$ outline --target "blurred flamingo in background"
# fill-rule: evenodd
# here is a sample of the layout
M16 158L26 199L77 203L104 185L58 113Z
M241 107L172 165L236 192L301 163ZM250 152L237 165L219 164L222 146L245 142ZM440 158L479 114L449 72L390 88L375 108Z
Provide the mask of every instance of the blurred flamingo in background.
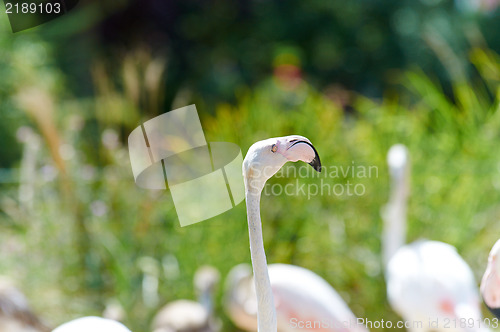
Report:
M383 257L386 268L387 293L389 301L394 310L408 322L423 322L421 327L414 326L413 330L472 331L479 330L483 328L478 291L472 270L451 245L436 241L419 240L411 244L405 245L406 227L406 213L409 190L409 153L405 146L399 144L390 148L387 159L391 178L391 188L390 199L383 212L384 225L383 238ZM460 324L453 324L454 320L459 321L464 318L467 322L467 328L460 328ZM429 327L429 319L434 321L438 318L439 326ZM445 328L446 321L451 323Z
M114 332L132 332L122 324L116 321L98 317L90 316L88 317L79 318L63 324L52 331L53 332Z
M207 332L218 331L220 323L213 318L214 307L213 295L216 287L220 279L220 274L214 267L208 266L202 266L196 272L194 278L194 284L198 297L198 302L187 300L180 300L174 301L164 306L156 315L153 320L152 328L153 332Z
M500 247L500 239L494 245L491 250L488 259L488 264L485 272L483 276L480 288L482 297L487 307L496 317L500 319L500 263L499 259Z
M268 270L263 243L262 230L260 215L260 203L261 193L267 180L275 174L288 161L296 162L300 160L310 164L317 172L321 171L321 163L316 150L308 139L301 136L294 135L284 137L272 138L252 144L243 162L243 173L245 186L251 257L253 268L253 281L256 299L252 301L253 297L249 271L241 267L237 267L230 275L228 283L234 288L229 290L229 313L235 318L235 323L244 328L255 330L255 317L252 321L247 316L257 316L258 332L278 331L284 331L297 328L299 323L319 321L328 317L331 321L334 317L353 318L354 316L333 289L322 279L311 271L295 266L279 264L271 265ZM328 315L337 309L338 316ZM276 308L280 314L277 322ZM276 307L273 297L273 292L276 297ZM238 317L243 317L242 321L238 323ZM297 318L297 325L292 319ZM347 330L342 327L338 330ZM339 303L339 307L333 309Z
M19 289L15 287L9 279L2 277L0 280L0 332L46 332L51 331L32 311L25 296Z
M279 331L315 330L330 331L352 331L367 332L366 328L361 324L357 324L357 319L347 305L332 287L323 279L311 271L298 266L283 264L270 264L268 268L270 281L274 297L277 314L277 325ZM226 291L225 308L230 318L238 328L248 331L257 331L257 300L250 266L246 264L241 264L234 267L230 272L226 281Z

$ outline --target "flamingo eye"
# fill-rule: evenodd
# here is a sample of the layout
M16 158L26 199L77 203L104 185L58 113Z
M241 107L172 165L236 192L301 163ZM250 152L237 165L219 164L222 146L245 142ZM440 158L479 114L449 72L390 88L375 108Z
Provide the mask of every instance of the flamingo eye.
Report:
M276 152L278 148L277 148L276 144L273 144L271 150L274 154Z

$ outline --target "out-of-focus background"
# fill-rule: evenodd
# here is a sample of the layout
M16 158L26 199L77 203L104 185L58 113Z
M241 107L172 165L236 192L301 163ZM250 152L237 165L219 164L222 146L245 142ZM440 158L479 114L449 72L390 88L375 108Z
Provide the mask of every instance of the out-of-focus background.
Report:
M37 313L53 326L82 315L101 315L107 305L120 305L124 311L124 323L135 331L148 331L153 314L161 305L179 298L195 299L191 278L198 266L209 264L218 268L223 278L236 263L250 262L245 203L210 220L181 229L169 191L147 191L134 185L127 147L127 136L141 122L173 109L195 103L208 141L237 142L244 154L253 141L295 133L308 137L314 144L325 167L376 166L377 176L362 178L348 174L323 179L329 183L361 184L365 190L362 195L265 195L261 203L267 261L296 264L311 269L333 285L357 316L373 320L400 320L387 304L381 259L382 206L387 202L389 190L386 152L394 142L408 145L412 162L408 241L424 238L452 243L473 269L478 282L486 266L488 252L500 234L500 55L500 0L315 0L303 1L221 0L207 1L156 0L82 1L65 16L36 28L12 34L6 14L0 15L0 274L11 277L26 294ZM221 307L223 286L217 287L216 315L221 318L224 331L236 331ZM269 184L315 184L319 178L273 178ZM158 290L145 287L158 281Z

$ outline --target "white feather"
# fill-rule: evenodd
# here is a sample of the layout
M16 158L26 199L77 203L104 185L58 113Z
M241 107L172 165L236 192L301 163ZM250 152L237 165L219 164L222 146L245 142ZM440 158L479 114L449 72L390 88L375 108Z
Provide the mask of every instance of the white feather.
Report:
M118 332L132 332L122 324L113 320L106 319L98 317L90 316L73 320L62 325L53 330L53 332Z

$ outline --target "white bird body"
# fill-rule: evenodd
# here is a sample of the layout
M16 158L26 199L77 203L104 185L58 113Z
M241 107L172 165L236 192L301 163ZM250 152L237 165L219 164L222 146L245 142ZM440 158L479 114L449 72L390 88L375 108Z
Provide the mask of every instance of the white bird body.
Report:
M52 331L53 332L117 332L132 332L122 324L116 321L98 317L90 316L88 317L79 318L63 324Z
M390 199L383 214L384 222L383 244L386 267L387 296L392 308L413 326L412 330L433 331L478 331L485 328L481 315L479 297L476 282L472 271L453 246L442 242L422 240L404 246L406 226L406 208L408 191L409 163L408 150L402 145L395 145L389 150L388 159L392 187ZM433 326L429 324L436 322Z
M422 322L422 330L461 331L470 331L479 330L483 325L477 288L473 273L467 263L462 259L453 246L442 242L422 240L402 247L397 251L389 262L386 274L388 299L394 310L409 322ZM460 328L460 319L466 319L471 328ZM430 322L438 322L434 328L429 328Z
M318 323L323 325L322 329L332 331L344 330L357 331L366 331L365 327L357 324L357 320L355 316L341 297L328 282L313 272L304 268L292 265L278 264L272 264L269 268L272 288L275 295L277 310L279 313L278 325L290 324L290 320L294 318L314 327L310 330L317 330ZM288 329L284 328L283 331L296 330L296 328Z
M357 319L338 293L322 278L310 270L297 266L285 264L270 264L268 268L271 286L274 297L277 315L277 326L279 332L298 331L352 331L367 332L366 328L361 324L357 324ZM247 273L241 272L246 266L238 265L229 275L234 279L228 282L232 285L230 297L226 307L233 321L241 328L248 331L257 331L257 314L256 296L250 269L246 268Z
M203 266L197 269L194 278L194 285L199 297L199 302L188 300L177 300L169 303L162 308L155 316L153 320L152 327L153 332L213 332L219 330L219 321L213 317L214 309L213 294L220 279L220 274L214 267L208 266Z
M213 331L209 325L209 314L205 308L198 302L187 300L178 300L170 303L165 306L158 312L153 321L153 332L166 332L189 331Z

